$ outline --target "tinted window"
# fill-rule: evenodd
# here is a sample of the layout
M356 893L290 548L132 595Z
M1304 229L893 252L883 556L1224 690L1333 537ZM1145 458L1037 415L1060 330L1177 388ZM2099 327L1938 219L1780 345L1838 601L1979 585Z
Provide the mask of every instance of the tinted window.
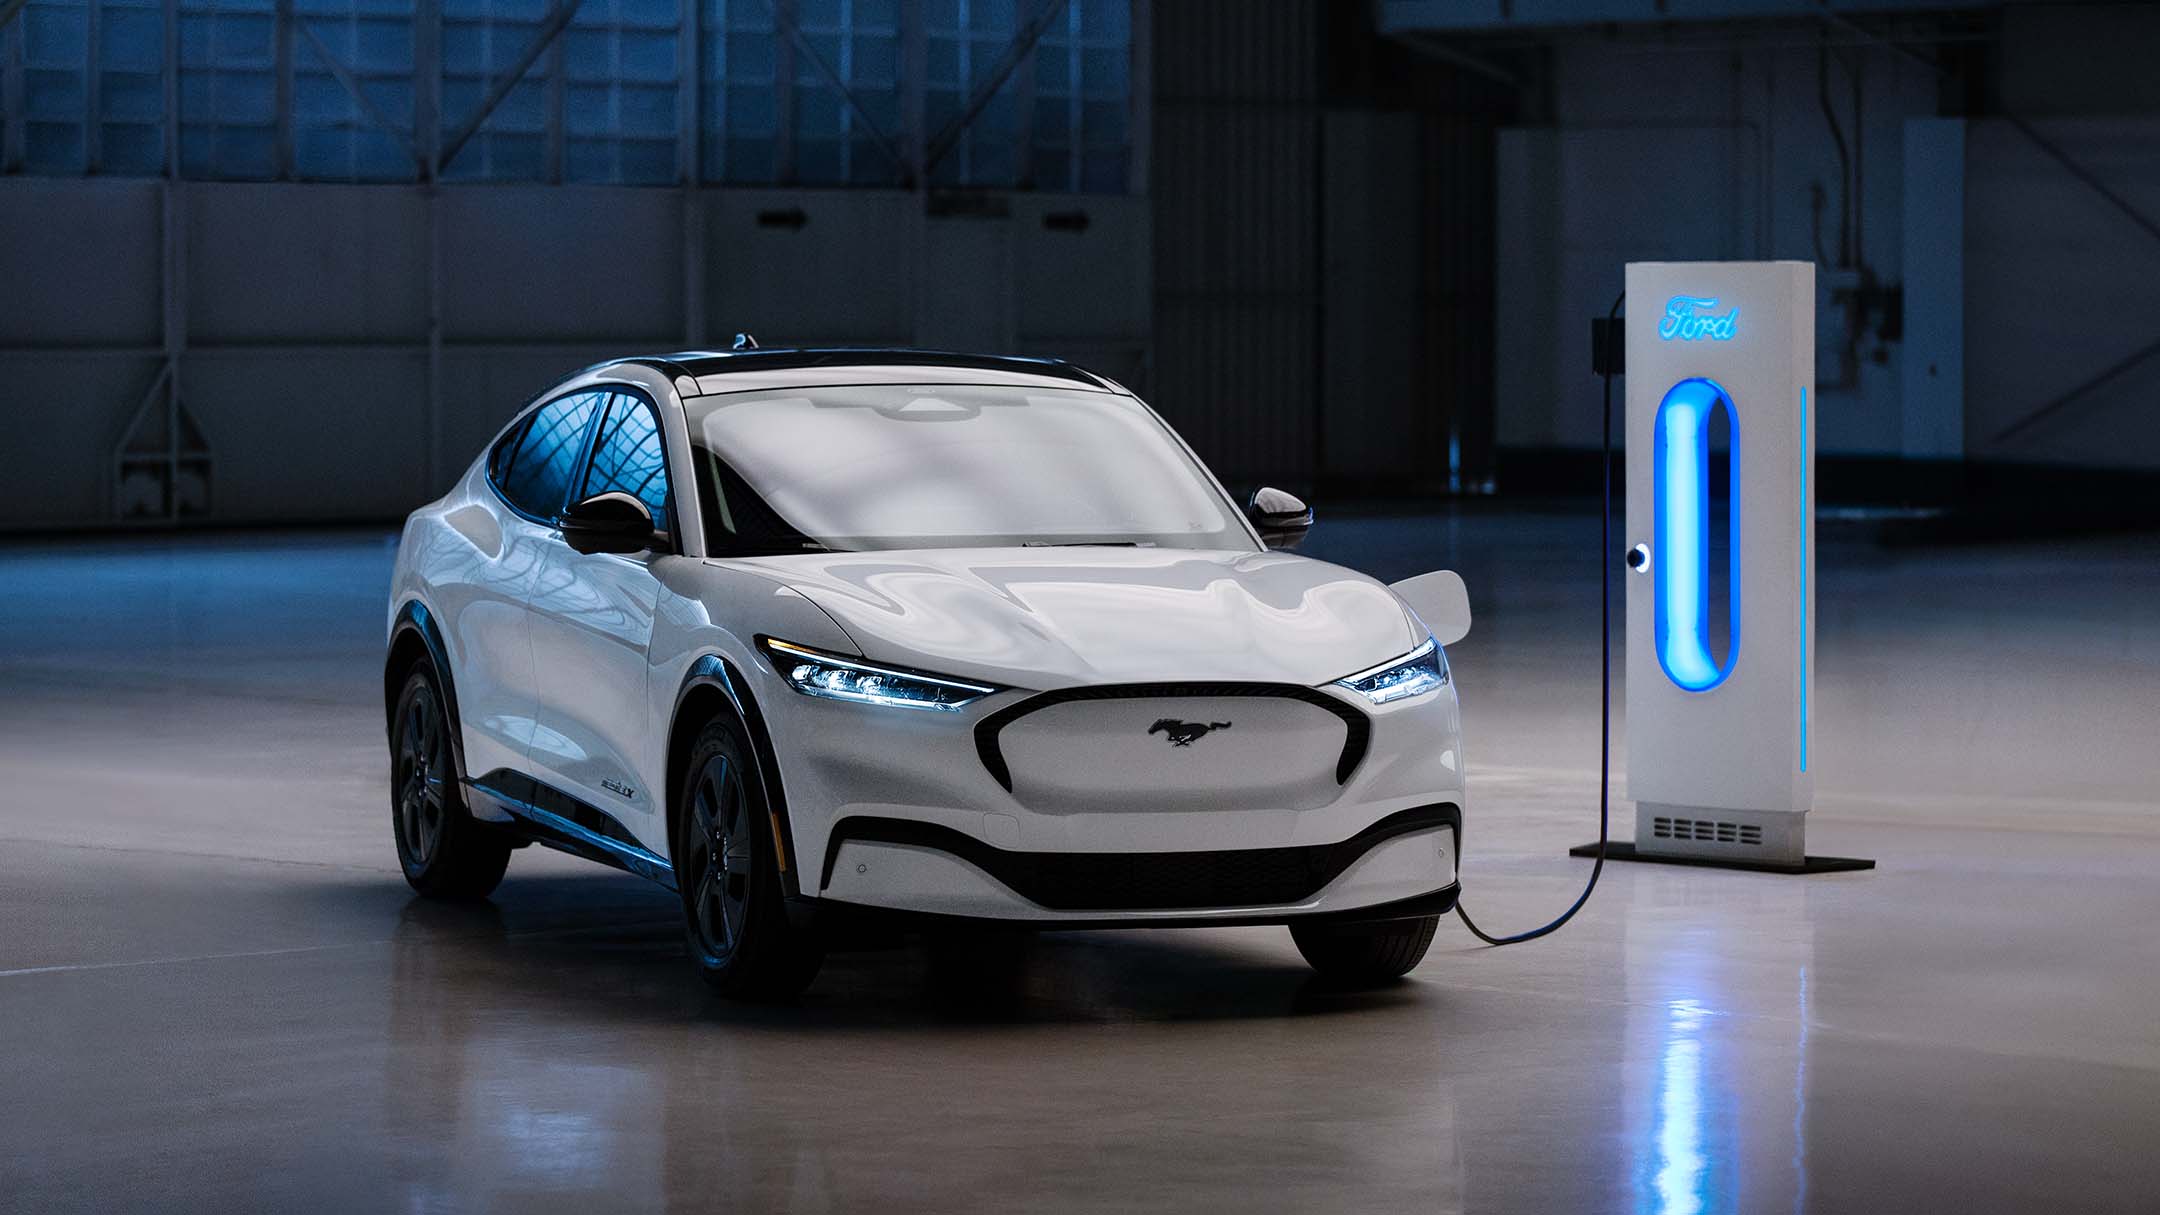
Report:
M672 532L668 507L668 482L661 436L652 407L643 399L628 394L616 394L601 429L584 486L577 496L581 499L612 491L626 492L641 499L651 512L657 529Z
M498 478L498 487L513 506L530 515L551 520L564 506L569 482L583 456L591 425L608 393L588 391L545 404L533 414L505 470Z
M520 441L525 432L529 419L521 419L500 438L491 452L489 460L489 476L498 486L503 482L511 466L511 462Z

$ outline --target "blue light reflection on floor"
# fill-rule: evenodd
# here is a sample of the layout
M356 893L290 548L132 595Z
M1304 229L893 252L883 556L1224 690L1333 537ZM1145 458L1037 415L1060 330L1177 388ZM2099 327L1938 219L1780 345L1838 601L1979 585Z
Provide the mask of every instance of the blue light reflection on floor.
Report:
M1646 1210L1654 1215L1694 1215L1707 1209L1710 1185L1708 1160L1705 1156L1701 1026L1708 1013L1698 1002L1686 999L1669 1002L1656 1096L1655 1144L1656 1158Z

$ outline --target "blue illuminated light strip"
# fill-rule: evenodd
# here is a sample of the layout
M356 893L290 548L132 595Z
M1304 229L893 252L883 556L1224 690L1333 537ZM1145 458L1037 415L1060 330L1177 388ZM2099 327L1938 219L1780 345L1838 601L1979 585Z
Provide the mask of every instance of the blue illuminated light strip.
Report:
M1711 655L1708 643L1709 524L1709 426L1714 410L1722 403L1732 424L1733 467L1737 471L1739 434L1737 413L1728 394L1710 379L1690 378L1672 386L1661 402L1654 425L1654 479L1656 551L1654 644L1662 667L1675 684L1691 692L1706 691L1721 682L1731 670L1740 650L1738 548L1732 553L1729 652L1722 666ZM1737 528L1738 493L1731 494Z
M1810 677L1808 640L1810 601L1808 585L1811 539L1811 519L1808 478L1810 464L1807 389L1803 385L1800 390L1800 538L1799 549L1800 629L1800 772L1807 772L1809 753L1809 689Z

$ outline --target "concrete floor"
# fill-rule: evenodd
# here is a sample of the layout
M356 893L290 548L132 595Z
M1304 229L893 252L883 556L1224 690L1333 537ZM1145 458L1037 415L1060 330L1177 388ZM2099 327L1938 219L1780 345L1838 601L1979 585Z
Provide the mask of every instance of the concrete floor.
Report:
M1411 982L1358 996L1317 989L1280 929L1070 935L1045 942L1010 1001L943 996L917 947L836 956L800 1007L747 1008L708 997L683 963L671 896L623 875L536 850L521 852L491 906L446 909L410 899L391 852L377 671L390 547L381 535L23 543L0 550L0 1209L371 1210L1317 1210L1640 1211L2153 1210L2160 1182L2160 543L2146 540L1899 553L1824 542L1814 851L1878 857L1876 872L1803 879L1616 864L1578 922L1544 942L1488 951L1451 921ZM1595 522L1576 515L1324 520L1311 551L1392 577L1447 563L1467 574L1481 623L1452 654L1465 701L1472 792L1465 869L1466 900L1489 928L1525 928L1564 906L1589 869L1563 852L1593 834L1596 740Z

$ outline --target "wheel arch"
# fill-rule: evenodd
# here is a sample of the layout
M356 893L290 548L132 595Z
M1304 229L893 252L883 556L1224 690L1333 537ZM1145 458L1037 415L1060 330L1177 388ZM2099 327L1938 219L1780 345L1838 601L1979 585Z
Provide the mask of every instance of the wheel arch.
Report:
M453 674L444 643L434 616L424 604L416 599L405 602L394 619L384 669L384 704L386 732L394 731L397 700L410 670L418 661L425 659L433 671L451 721L450 740L458 775L462 778L465 772L462 742L462 723Z
M775 750L766 721L739 668L727 658L717 653L704 655L691 664L678 691L668 730L665 772L667 842L671 861L682 815L680 775L700 728L717 716L730 716L740 725L751 742L761 787L765 791L785 893L790 899L801 895L792 830Z

